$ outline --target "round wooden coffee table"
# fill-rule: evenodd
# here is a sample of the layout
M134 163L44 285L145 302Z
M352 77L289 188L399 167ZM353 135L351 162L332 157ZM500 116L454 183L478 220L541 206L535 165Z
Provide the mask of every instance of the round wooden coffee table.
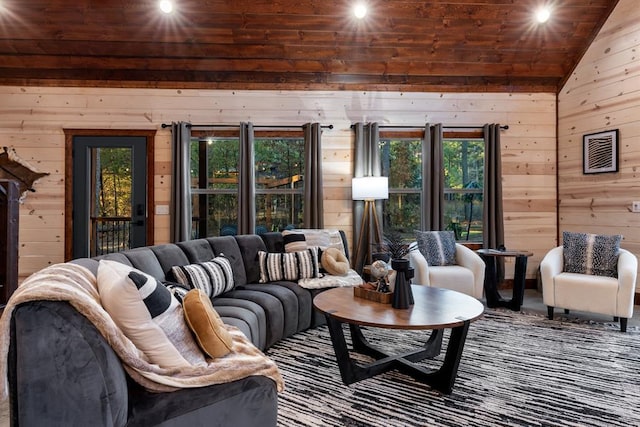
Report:
M454 385L460 360L470 323L481 317L484 311L484 305L475 298L452 290L415 285L411 285L415 303L407 309L395 309L389 304L384 304L353 296L353 288L335 288L319 293L313 300L314 307L325 314L332 342L343 382L349 384L392 370L397 369L430 386L444 393L450 393ZM412 352L395 355L391 355L370 344L363 335L360 326L367 326L392 329L421 330L433 330L424 347ZM444 329L452 329L443 364L436 370L429 370L414 363L427 358L432 358L440 354ZM343 323L349 324L353 350L374 357L376 361L368 365L360 365L351 359L342 328Z

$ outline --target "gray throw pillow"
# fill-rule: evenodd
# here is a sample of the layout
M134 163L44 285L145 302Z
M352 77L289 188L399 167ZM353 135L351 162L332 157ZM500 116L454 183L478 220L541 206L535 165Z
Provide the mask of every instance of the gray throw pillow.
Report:
M455 253L456 251L455 240L455 236L453 231L416 231L416 238L419 250L425 258L430 266L456 265Z
M563 232L563 250L564 266L563 271L573 273L577 273L613 277L617 277L617 266L620 244L622 237L621 235L602 235L583 233Z

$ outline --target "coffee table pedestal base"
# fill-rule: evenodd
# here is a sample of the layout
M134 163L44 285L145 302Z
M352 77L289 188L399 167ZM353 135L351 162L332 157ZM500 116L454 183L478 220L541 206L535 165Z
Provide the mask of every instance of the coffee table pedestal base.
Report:
M395 355L391 355L374 346L367 341L358 325L349 324L354 351L373 357L376 361L366 365L360 365L351 358L344 334L341 322L327 313L326 317L330 334L335 352L343 383L347 385L396 369L420 381L443 393L449 394L453 389L470 321L465 321L462 326L452 328L451 334L443 363L439 369L433 370L427 369L414 363L429 358L433 358L440 354L442 345L443 329L434 329L424 348L413 351Z

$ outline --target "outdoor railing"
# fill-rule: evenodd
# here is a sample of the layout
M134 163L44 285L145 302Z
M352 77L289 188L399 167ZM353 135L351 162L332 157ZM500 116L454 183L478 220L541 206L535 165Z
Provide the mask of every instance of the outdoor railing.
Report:
M130 248L131 223L131 217L91 217L91 256L95 256L122 251Z

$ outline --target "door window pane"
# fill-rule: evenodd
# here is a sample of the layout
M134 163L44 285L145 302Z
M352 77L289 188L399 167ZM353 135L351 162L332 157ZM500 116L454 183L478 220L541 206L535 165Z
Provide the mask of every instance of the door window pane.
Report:
M124 250L130 248L130 240L132 208L132 149L127 147L115 148L101 148L90 148L91 168L91 208L90 221L91 225L90 242L90 257Z

